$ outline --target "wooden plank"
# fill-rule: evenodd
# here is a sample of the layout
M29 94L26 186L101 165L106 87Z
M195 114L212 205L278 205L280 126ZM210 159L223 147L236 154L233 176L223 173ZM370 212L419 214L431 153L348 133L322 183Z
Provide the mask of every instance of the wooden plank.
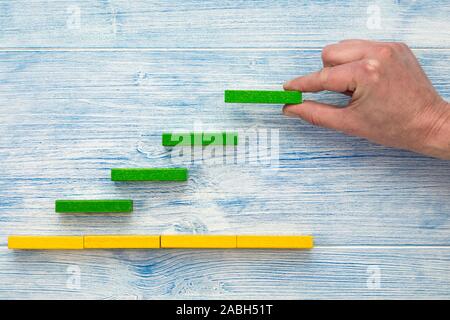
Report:
M450 241L450 163L380 146L281 116L280 107L235 109L223 104L223 89L231 86L251 88L277 89L286 79L321 68L320 51L217 51L154 52L0 52L0 103L5 108L0 120L0 156L2 163L0 182L0 218L3 235L14 234L153 234L170 233L265 234L271 229L276 234L314 234L318 245L448 245ZM267 134L278 133L279 141L278 151L268 144L259 146L260 152L256 157L250 150L245 164L217 164L211 154L205 153L203 161L194 165L161 146L161 133L167 130L193 131L198 125L216 131L268 129ZM110 198L134 198L134 216L90 217L59 216L54 214L54 200L60 198L104 198L106 194ZM115 184L110 181L110 168L164 166L170 165L189 167L192 179L186 184L176 186L162 182L157 185ZM450 85L448 81L450 52L445 50L417 50L417 54L439 92L450 99ZM346 102L339 95L325 93L306 97L334 103ZM6 238L0 238L0 243L6 246ZM280 156L272 163L272 154Z
M114 122L98 122L98 131L113 130L120 132L120 122L134 120L128 125L131 132L145 124L149 126L156 125L166 131L190 129L195 121L202 121L209 125L220 116L225 122L222 126L239 125L251 121L271 120L265 127L280 125L273 120L286 119L279 115L278 106L268 106L264 109L249 105L245 110L236 110L236 106L223 103L223 89L281 89L284 82L297 76L319 70L322 66L320 50L238 51L205 51L187 50L180 52L174 51L130 52L0 52L0 99L11 99L16 105L8 104L16 112L1 119L2 123L11 124L9 116L13 117L19 113L26 117L41 115L78 115L77 122L71 122L73 129L83 128L85 116L97 115L105 118L114 117ZM415 50L427 73L441 94L449 96L450 86L445 76L448 66L445 61L450 56L447 50ZM342 102L347 100L338 95L305 93L305 99L321 98L330 102ZM157 123L149 122L155 118L163 122ZM214 121L215 126L222 124ZM118 117L121 111L123 118ZM240 122L229 122L236 119Z
M228 299L249 298L258 299L341 299L345 297L351 299L363 298L372 299L388 298L403 299L448 299L450 291L450 251L449 247L359 248L316 248L307 251L269 250L118 250L111 251L91 250L58 252L54 251L11 251L4 248L0 249L0 299L57 299L61 297L79 299L184 299L201 298Z
M434 47L445 48L450 46L450 3L443 1L399 1L381 0L325 1L289 0L273 1L269 0L249 1L218 0L210 1L137 1L120 0L100 2L92 0L56 0L51 2L40 0L29 1L23 0L0 0L0 42L2 47L60 47L71 48L75 47L154 48L269 48L318 47L347 38L367 38L391 41L404 41L415 47Z

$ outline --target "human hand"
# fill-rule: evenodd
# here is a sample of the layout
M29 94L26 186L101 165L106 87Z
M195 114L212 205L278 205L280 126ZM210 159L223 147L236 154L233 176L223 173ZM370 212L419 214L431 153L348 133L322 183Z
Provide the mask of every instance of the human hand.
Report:
M352 97L348 105L342 108L313 101L306 100L301 104L284 106L283 111L286 115L299 117L313 124L337 130L349 134L365 138L376 143L409 150L444 159L450 159L450 104L440 97L425 74L411 50L406 45L399 43L388 43L360 40L346 40L327 46L322 50L323 70L291 80L284 85L285 90L296 90L306 92L316 92L327 90L344 93Z

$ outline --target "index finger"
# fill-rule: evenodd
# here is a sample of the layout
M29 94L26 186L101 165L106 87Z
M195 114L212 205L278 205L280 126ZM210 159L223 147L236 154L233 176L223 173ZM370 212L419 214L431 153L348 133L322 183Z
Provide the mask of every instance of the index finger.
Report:
M325 90L340 92L355 91L357 85L356 78L359 61L332 67L326 67L319 71L300 77L294 79L284 84L284 90L296 90L306 92L317 92Z

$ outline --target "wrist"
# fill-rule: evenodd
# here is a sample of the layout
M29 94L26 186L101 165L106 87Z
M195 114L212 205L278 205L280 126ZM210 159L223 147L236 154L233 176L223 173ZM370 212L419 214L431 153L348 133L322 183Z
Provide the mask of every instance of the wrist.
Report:
M450 103L449 103L442 99L438 99L440 100L435 104L434 108L434 117L430 120L425 133L424 153L441 159L445 159L450 160Z

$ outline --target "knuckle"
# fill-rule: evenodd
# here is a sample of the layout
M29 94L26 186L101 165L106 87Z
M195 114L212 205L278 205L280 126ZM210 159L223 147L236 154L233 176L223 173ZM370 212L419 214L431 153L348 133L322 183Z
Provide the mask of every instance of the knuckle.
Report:
M306 120L313 125L316 126L322 127L323 125L322 119L314 112L311 112Z
M403 53L410 50L408 45L402 42L392 42L390 43L383 43L376 48L376 56L381 59L389 59L394 56L394 55L399 53Z
M324 47L321 54L322 60L325 61L330 60L333 52L333 45L328 45Z
M394 55L395 51L395 49L393 45L389 44L384 44L377 47L376 52L376 56L380 59L385 60L389 59Z
M375 59L367 59L362 62L361 66L361 70L363 74L369 81L374 82L378 82L380 78L381 70L381 62Z
M325 68L322 68L319 74L319 80L321 84L325 87L329 80L329 76L330 72L328 71L331 70L327 67L323 67Z

